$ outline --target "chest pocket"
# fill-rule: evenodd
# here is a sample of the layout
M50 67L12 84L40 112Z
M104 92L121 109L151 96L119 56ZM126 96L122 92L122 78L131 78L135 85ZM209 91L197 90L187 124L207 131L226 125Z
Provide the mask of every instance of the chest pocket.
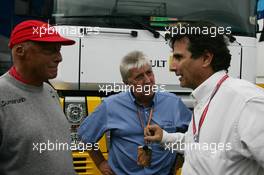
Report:
M159 126L167 132L169 133L173 133L176 132L176 125L172 122L174 121L167 119L169 120L162 120L156 123L159 125Z
M176 126L166 125L161 125L160 127L165 130L165 131L169 133L172 133L176 132L177 128L176 130Z

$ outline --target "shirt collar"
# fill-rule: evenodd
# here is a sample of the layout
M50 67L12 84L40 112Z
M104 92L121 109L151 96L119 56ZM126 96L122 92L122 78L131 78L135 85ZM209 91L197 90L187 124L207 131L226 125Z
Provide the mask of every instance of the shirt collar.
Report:
M17 71L15 67L16 66L12 66L9 70L9 74L15 78L17 80L23 83L28 84L29 84L29 81L22 78L22 77Z
M198 103L205 99L209 98L210 95L217 84L217 83L226 73L226 71L224 70L220 70L222 71L219 71L210 76L209 78L196 88L192 93L193 98L198 102L196 103Z

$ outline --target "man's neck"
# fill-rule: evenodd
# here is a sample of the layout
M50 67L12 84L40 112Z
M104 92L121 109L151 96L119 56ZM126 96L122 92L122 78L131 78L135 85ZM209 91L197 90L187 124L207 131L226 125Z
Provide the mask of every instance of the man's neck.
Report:
M153 102L154 93L153 95L141 97L135 97L137 103L145 107L149 107L152 106L152 100Z
M214 73L211 69L211 71L204 72L201 77L199 81L197 83L195 87L192 87L193 90L197 88L199 86L214 74L215 72Z
M25 71L19 67L15 66L16 73L26 82L26 84L34 86L39 86L43 85L43 81L42 81L32 78L32 73L30 73L26 71Z

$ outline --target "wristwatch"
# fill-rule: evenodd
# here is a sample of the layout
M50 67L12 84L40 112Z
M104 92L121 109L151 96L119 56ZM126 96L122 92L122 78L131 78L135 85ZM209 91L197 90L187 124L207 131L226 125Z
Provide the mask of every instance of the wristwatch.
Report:
M66 115L69 122L72 123L77 124L81 122L85 114L85 112L81 104L69 104L66 109Z

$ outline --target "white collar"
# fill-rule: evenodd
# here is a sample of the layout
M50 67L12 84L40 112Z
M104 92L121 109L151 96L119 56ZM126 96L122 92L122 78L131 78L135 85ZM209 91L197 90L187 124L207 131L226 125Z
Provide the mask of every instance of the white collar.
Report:
M206 80L195 89L194 90L192 93L193 98L199 103L205 99L208 99L216 85L217 85L217 83L226 73L225 69L217 72L212 75Z

